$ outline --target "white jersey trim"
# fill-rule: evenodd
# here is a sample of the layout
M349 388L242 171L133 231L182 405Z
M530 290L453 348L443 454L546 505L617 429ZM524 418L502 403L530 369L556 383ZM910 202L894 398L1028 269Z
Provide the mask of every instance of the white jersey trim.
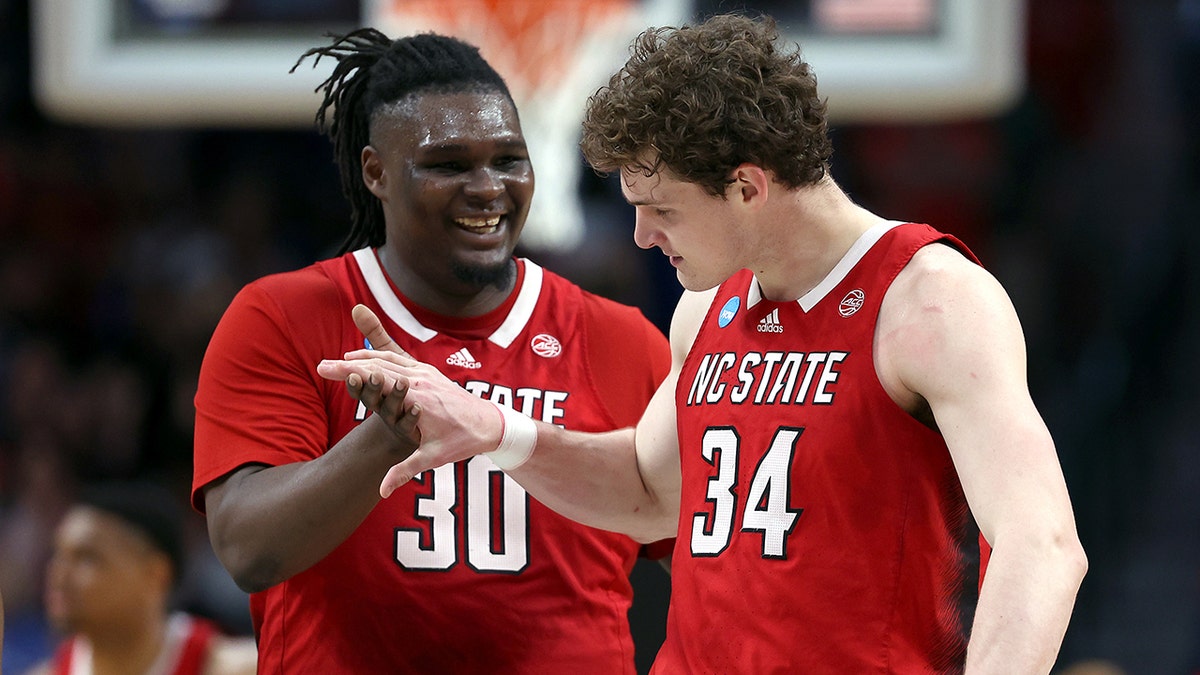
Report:
M906 221L889 221L878 224L869 229L860 236L824 279L796 301L804 312L808 312L842 281L876 243L889 231ZM747 309L754 307L762 298L761 288L756 277L752 276L747 294Z
M423 343L437 336L438 332L424 325L407 309L394 292L372 249L364 248L355 251L353 255L373 296L387 316L406 333ZM522 258L525 268L524 281L513 306L503 323L487 339L504 348L508 348L527 325L536 307L543 284L543 269L530 260Z
M353 253L369 289L385 314L405 332L421 342L425 342L436 336L437 332L421 324L403 304L393 291L372 249L368 247L358 250Z
M522 259L525 267L524 281L517 298L506 319L488 339L493 343L503 348L508 348L527 325L538 303L543 282L543 271L541 267L527 259Z

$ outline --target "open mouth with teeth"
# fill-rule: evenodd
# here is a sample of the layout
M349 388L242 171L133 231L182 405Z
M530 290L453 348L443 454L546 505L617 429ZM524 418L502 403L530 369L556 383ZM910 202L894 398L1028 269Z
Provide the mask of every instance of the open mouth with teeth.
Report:
M503 218L500 214L483 218L455 218L454 221L457 225L470 232L477 234L491 234L497 232L500 228L500 224Z

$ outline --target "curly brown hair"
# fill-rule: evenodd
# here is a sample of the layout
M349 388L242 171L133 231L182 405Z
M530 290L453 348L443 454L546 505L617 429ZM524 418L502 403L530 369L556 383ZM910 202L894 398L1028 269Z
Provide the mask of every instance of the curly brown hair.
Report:
M778 30L773 18L719 14L695 26L651 28L634 40L627 64L588 100L581 147L587 161L601 174L631 167L651 175L665 168L682 179L699 185L715 196L724 196L734 168L747 161L770 171L789 189L814 184L827 175L832 148L828 133L825 101L818 97L814 72L800 56L798 45L791 51L777 51Z

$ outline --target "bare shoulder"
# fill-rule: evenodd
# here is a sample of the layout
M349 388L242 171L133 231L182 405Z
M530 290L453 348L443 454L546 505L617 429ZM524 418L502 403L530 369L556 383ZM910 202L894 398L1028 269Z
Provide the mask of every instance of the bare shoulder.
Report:
M989 272L949 246L934 243L920 249L896 278L887 292L881 308L880 323L890 326L913 324L952 327L956 321L980 314L1009 313L1013 307L1003 287Z
M993 285L997 290L1001 290L999 284L987 270L966 257L958 250L946 244L934 243L923 247L916 252L903 270L896 277L889 294L907 296L911 293L919 295L927 293L938 295L944 295L946 291L955 291L960 283Z
M910 411L962 375L972 376L981 369L1008 365L1024 367L1024 341L1014 308L1001 284L987 271L949 246L934 243L919 250L895 279L884 298L876 328L875 353L878 374L885 387L898 403Z
M257 650L255 641L249 637L220 636L214 639L205 671L206 675L254 675L257 670Z

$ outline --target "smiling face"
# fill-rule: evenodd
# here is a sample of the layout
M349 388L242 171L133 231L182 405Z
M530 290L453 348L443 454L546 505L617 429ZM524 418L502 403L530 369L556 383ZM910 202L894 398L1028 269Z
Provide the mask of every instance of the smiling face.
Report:
M677 179L664 170L648 176L641 169L629 168L621 171L622 193L635 209L635 243L642 248L659 247L676 269L678 280L684 288L694 291L707 290L723 282L742 267L742 254L746 246L745 232L737 224L737 214L731 201L710 194L697 184Z
M510 99L498 92L418 93L377 111L371 124L371 144L363 152L363 178L368 188L381 201L387 228L387 243L379 252L392 281L410 298L435 311L485 292L506 292L511 288L515 267L511 257L527 215L534 188L534 175L516 111Z

